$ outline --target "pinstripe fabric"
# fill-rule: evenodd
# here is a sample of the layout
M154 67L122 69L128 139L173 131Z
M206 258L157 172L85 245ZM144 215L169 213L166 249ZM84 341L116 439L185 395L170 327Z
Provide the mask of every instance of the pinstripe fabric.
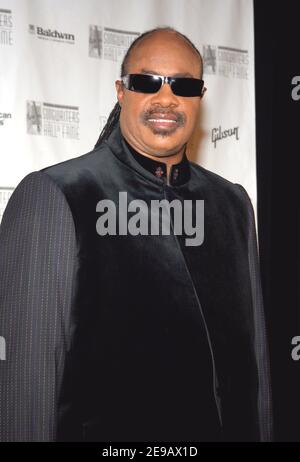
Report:
M6 361L0 361L0 441L54 441L56 436L57 401L61 383L65 357L69 348L70 336L69 331L70 311L75 284L76 268L77 263L75 233L72 215L64 195L47 174L40 172L34 172L25 177L14 192L5 211L0 229L0 335L6 339Z
M247 203L249 226L248 250L249 264L253 304L253 311L255 331L255 346L257 362L259 385L258 406L260 421L261 442L273 441L272 396L270 382L270 374L269 355L267 345L267 338L262 293L260 279L260 274L255 224L253 210L251 202L245 189L240 185L238 185L242 191L246 199Z

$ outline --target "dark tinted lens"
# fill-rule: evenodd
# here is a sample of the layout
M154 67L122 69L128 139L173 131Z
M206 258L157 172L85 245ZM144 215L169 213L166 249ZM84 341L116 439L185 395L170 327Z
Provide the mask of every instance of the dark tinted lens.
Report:
M134 74L130 74L129 77L129 82L128 89L136 92L147 93L154 93L158 92L161 86L162 81L160 77L153 75Z
M176 95L181 96L191 97L196 96L201 96L202 88L203 90L204 81L199 79L191 78L173 78L175 79L171 82L171 86L172 90Z

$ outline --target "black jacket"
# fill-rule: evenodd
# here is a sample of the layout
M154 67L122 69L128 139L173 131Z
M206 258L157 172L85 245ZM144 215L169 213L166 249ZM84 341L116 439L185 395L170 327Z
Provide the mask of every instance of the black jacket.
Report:
M0 362L0 412L2 441L192 441L255 441L271 439L271 405L268 362L252 206L245 190L191 162L187 181L177 186L169 186L138 163L127 148L118 126L107 141L90 153L30 174L16 188L5 211L0 231L0 333L6 340L7 358ZM100 236L96 231L96 206L99 200L111 198L117 205L120 191L127 192L128 201L141 198L148 204L155 199L204 200L205 220L205 236L201 246L186 246L184 234L133 236L129 234Z

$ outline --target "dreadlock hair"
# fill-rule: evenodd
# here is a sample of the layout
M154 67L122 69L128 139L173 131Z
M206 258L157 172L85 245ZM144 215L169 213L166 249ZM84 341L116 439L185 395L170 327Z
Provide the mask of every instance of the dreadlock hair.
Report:
M171 27L166 26L162 26L146 31L142 34L137 37L131 44L126 53L123 59L121 66L121 77L125 76L128 72L127 69L130 56L135 47L145 38L151 36L157 32L164 31L172 33L183 40L195 51L199 58L201 66L201 73L200 77L202 80L203 72L203 60L201 55L199 51L189 38L180 32L175 29ZM102 142L108 138L118 122L120 117L121 108L118 101L114 107L109 116L106 124L103 128L97 141L95 148L97 148Z

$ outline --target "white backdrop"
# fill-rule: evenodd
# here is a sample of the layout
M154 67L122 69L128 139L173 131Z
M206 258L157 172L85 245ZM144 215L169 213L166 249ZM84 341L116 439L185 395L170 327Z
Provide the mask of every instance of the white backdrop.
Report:
M256 207L255 123L253 5L251 0L0 0L0 218L13 189L27 173L84 153L92 149L111 109L116 101L114 82L120 75L120 64L125 51L138 34L157 26L166 25L172 26L187 35L199 49L204 58L204 78L207 89L202 105L201 119L188 151L188 156L205 167L245 187Z

